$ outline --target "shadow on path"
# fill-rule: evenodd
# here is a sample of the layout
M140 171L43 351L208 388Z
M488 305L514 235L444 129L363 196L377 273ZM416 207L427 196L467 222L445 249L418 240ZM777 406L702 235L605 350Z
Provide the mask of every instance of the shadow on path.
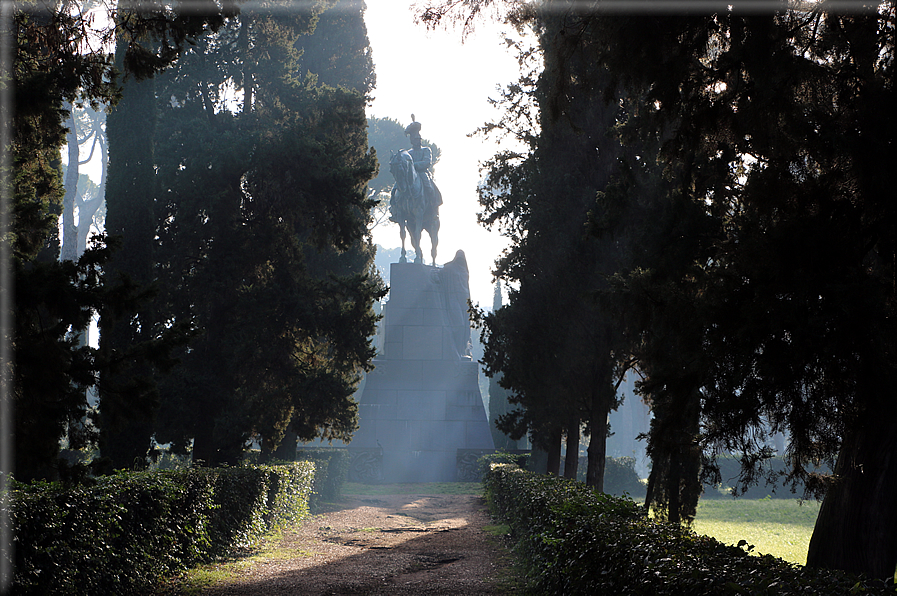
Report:
M354 594L377 595L482 595L505 593L495 583L502 569L501 549L482 527L489 523L483 498L475 495L384 495L375 497L354 497L347 505L336 504L334 510L309 518L296 532L286 536L282 545L295 556L262 562L250 567L232 582L206 589L201 594L208 596L264 595L331 595Z

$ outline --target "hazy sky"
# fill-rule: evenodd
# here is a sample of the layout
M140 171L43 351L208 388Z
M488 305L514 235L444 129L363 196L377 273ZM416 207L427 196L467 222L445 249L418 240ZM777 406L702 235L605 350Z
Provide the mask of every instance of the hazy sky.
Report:
M498 113L488 102L488 97L498 97L496 87L518 79L518 66L514 55L506 51L499 29L483 24L462 45L460 31L440 30L427 32L423 25L415 25L410 0L368 0L365 18L377 76L374 102L368 109L369 116L394 118L407 126L413 113L422 126L421 135L441 147L442 156L433 176L443 195L444 203L440 210L441 228L436 262L440 265L452 259L458 249L464 250L470 271L470 289L473 302L491 309L493 292L491 268L507 241L496 232L488 232L476 223L479 164L498 151L494 141L466 137L485 122L497 119ZM387 248L400 246L399 228L395 223L374 229L374 241ZM429 262L429 237L424 233L421 247ZM410 249L410 240L406 240L406 248Z

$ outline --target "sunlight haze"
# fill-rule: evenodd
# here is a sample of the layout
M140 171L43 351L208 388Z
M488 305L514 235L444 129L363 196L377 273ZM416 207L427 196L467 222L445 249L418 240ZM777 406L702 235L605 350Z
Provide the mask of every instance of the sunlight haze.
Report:
M479 165L499 150L494 140L467 136L484 123L498 118L499 113L487 100L498 97L497 88L516 80L519 70L515 56L505 49L501 28L484 23L461 44L461 31L440 29L428 32L424 26L415 24L410 2L368 1L365 17L377 78L374 100L368 108L368 116L396 119L404 125L411 123L411 113L422 125L421 135L441 148L442 154L434 173L435 182L442 192L444 203L440 209L441 225L436 263L440 266L453 258L457 250L464 250L469 265L471 300L485 308L491 308L493 293L491 268L507 242L498 232L488 232L477 223L477 185L480 178ZM388 222L373 231L374 242L386 248L400 247L399 227ZM429 238L425 232L421 241L424 254L429 255ZM406 239L406 249L411 250L410 239Z

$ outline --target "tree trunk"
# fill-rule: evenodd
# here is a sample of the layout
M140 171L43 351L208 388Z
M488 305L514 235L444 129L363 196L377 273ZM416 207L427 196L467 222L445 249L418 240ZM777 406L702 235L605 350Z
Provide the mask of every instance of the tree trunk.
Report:
M587 452L588 458L586 484L599 492L604 492L603 484L606 460L607 420L615 390L611 384L611 368L605 371L598 371L592 395L590 421L592 431Z
M587 451L588 456L586 480L586 484L598 492L604 492L603 482L606 463L606 439L603 434L603 427L600 433L593 428Z
M193 435L193 462L202 462L202 465L211 468L216 468L222 466L238 466L243 459L246 444L244 435L240 430L220 421L227 414L210 414L203 419L197 421Z
M580 431L580 421L578 417L572 417L566 435L566 454L564 466L564 477L575 480L577 476L579 459Z
M121 236L121 246L106 265L105 272L109 280L123 274L142 289L152 284L154 273L153 253L155 230L153 212L156 179L153 164L153 142L156 114L155 80L150 78L142 81L128 79L123 86L121 99L107 118L107 138L110 155L106 224L106 233ZM138 354L121 363L116 372L107 371L100 387L100 441L103 454L112 458L113 468L131 469L136 461L145 458L151 446L154 418L158 405L153 389L153 368ZM138 306L139 310L131 319L117 320L111 311L103 312L100 321L100 349L106 354L126 354L139 344L152 336L155 317L153 302L147 301ZM120 39L117 46L116 61L120 68L127 42Z
M238 466L243 458L245 445L242 436L233 430L216 423L215 417L209 416L197 424L194 434L193 461L207 467Z
M96 197L89 201L83 202L79 205L79 222L77 236L77 249L79 257L86 251L88 238L94 217L99 209L105 203L105 195L108 155L105 134L99 125L95 133L97 136L97 142L100 146L101 174Z
M561 426L551 430L549 436L548 457L546 473L550 475L558 476L560 472L560 458L561 452L562 430Z
M277 460L286 461L295 461L297 452L298 438L297 434L290 426L287 430L279 446L272 453L272 457Z
M215 465L214 462L216 458L213 438L214 420L208 417L198 421L197 427L194 430L194 438L192 452L192 456L193 464L211 467Z
M864 573L873 578L893 577L897 564L897 509L894 505L897 493L897 431L895 406L884 411L878 409L868 412L844 438L834 472L840 480L828 490L820 510L808 549L807 566L845 570L854 573Z
M530 458L527 464L529 470L536 472L540 472L547 469L547 460L548 462L547 452L542 449L534 442L530 454Z
M62 231L62 243L60 260L66 261L76 261L78 257L77 246L77 228L74 222L74 209L77 192L77 185L79 174L79 149L76 119L74 113L74 108L71 104L65 103L70 112L66 123L69 128L66 138L68 153L68 162L64 179L63 218Z
M680 511L681 507L680 502L680 492L682 481L681 475L680 454L680 448L677 444L671 452L669 456L669 472L667 477L668 513L668 521L672 523L679 523L681 518Z

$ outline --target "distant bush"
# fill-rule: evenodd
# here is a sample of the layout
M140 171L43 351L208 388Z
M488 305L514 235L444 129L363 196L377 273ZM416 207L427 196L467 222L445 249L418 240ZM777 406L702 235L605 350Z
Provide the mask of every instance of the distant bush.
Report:
M894 594L894 581L868 580L840 572L800 567L768 555L761 557L749 556L744 549L723 544L675 525L648 520L644 509L629 499L596 493L581 483L551 476L533 474L510 464L494 464L484 479L486 496L493 514L509 527L526 574L527 593L572 595L619 594L638 596L745 594L774 594L784 596L802 594Z
M627 495L635 499L644 499L646 492L646 485L641 482L635 469L636 458L625 456L617 458L608 456L605 460L605 467L603 488L605 493L618 496ZM577 471L577 480L585 483L587 472L587 457L581 457Z
M343 486L347 479L351 460L348 450L343 448L320 447L316 448L300 448L296 459L312 461L315 465L315 477L312 497L309 505L314 509L322 502L334 502L341 496Z
M64 486L58 483L15 484L9 494L15 553L15 573L11 594L117 594L147 594L159 579L197 562L211 558L260 538L269 529L306 516L314 471L312 463L302 462L288 466L182 470L148 473L123 473L101 478L89 486ZM0 555L9 560L12 554L4 551Z
M644 499L646 492L646 485L642 483L635 470L636 458L626 456L618 458L606 457L604 481L604 492L611 495L622 496L627 495L635 499Z
M504 463L516 465L522 469L527 469L532 459L530 453L512 453L505 451L497 451L497 452L484 455L477 460L477 468L481 478L487 474L493 464L504 464Z
M702 498L712 499L717 498L731 498L732 490L736 484L741 471L741 462L738 457L729 455L718 456L716 461L720 472L721 483L717 486L705 483ZM793 493L790 484L785 484L784 479L780 478L777 482L768 485L763 478L755 485L750 487L738 496L751 499L768 497L788 499L794 499L795 495L802 496L804 487L802 483L798 483ZM781 456L775 456L764 462L767 469L776 474L781 474L787 468ZM826 474L830 473L828 467L822 466L815 471Z

